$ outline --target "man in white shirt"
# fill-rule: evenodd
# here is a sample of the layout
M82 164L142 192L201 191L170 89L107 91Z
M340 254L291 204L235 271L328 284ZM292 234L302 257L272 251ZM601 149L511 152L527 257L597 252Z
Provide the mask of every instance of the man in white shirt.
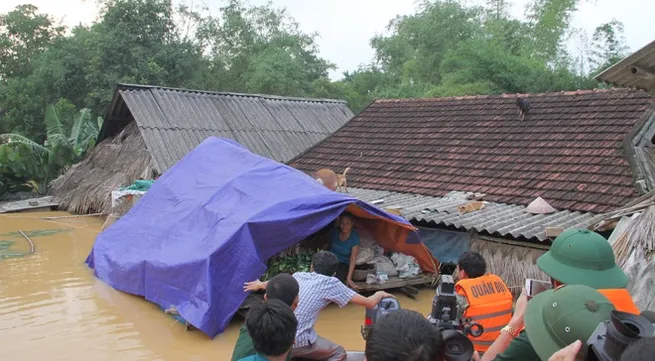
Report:
M338 258L332 252L322 251L314 255L310 272L297 272L292 275L298 282L300 290L299 295L299 304L295 311L298 324L295 342L291 353L292 357L296 357L313 360L342 361L346 359L346 352L343 347L317 335L314 326L322 309L333 302L342 307L351 302L370 309L374 307L384 298L393 296L380 290L370 297L363 297L346 286L335 277L339 263ZM244 284L244 291L255 291L265 289L267 284L258 280Z

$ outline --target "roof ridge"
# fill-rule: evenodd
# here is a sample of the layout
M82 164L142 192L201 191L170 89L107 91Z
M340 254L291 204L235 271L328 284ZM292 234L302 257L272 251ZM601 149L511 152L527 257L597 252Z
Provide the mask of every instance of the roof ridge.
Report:
M132 84L124 83L118 83L118 90L137 89L157 89L189 93L206 94L244 97L259 98L272 100L317 103L328 103L347 104L346 100L323 98L309 98L286 96L271 95L255 93L244 93L234 92L216 91L192 89L179 88L155 85Z
M258 128L260 129L226 129L229 131L245 132L249 131L258 132L263 131L267 132L282 133L292 133L309 134L328 135L332 133L327 132L320 132L309 130L289 130L285 129L281 130L264 129ZM215 129L199 127L191 127L169 126L164 127L160 126L144 125L138 125L139 128L153 130L162 130L177 131L181 130L188 131L206 131L213 132L217 130Z
M488 99L501 99L519 97L531 98L538 97L547 97L559 95L573 96L578 95L583 95L603 93L643 93L643 95L649 96L649 94L641 90L637 90L629 88L597 88L593 89L581 89L569 91L534 93L513 93L491 94L472 95L458 96L438 97L402 98L388 99L376 99L374 103L399 102L439 101L454 100L465 100Z

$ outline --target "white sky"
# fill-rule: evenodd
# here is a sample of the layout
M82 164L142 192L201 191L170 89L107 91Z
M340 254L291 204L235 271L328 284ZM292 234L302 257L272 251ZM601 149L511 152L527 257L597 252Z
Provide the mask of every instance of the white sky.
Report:
M318 32L320 37L318 40L321 56L337 64L338 69L331 74L332 79L340 78L343 71L356 69L360 64L367 63L372 60L374 53L369 44L369 40L376 34L382 33L391 19L397 15L411 14L415 8L415 0L274 0L273 4L280 7L286 7L299 24L302 30L308 32ZM624 23L626 40L631 50L635 51L655 39L655 23L652 18L655 13L655 0L584 0L574 19L573 26L585 30L590 36L596 26L615 18ZM4 13L23 3L31 3L39 7L42 12L48 13L63 21L63 25L72 26L81 22L91 23L97 16L95 0L0 0L0 13ZM195 5L204 4L216 12L223 0L175 0L178 3L190 4L195 1ZM513 15L522 16L527 0L507 0L513 3ZM265 4L269 0L249 0L253 4ZM484 0L466 0L473 4ZM575 47L575 43L571 42L571 47Z

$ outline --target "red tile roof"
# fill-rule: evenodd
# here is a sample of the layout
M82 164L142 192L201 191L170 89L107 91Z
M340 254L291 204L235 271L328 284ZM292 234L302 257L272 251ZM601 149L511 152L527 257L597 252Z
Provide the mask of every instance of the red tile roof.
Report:
M620 89L522 95L532 106L524 121L520 122L514 94L423 99L377 100L333 135L290 162L292 166L307 172L327 167L339 172L348 166L353 168L348 174L348 186L405 192L442 197L451 191L485 192L489 201L527 205L539 195L556 208L583 211L604 212L624 204L636 195L632 173L621 143L643 117L653 101L646 92Z

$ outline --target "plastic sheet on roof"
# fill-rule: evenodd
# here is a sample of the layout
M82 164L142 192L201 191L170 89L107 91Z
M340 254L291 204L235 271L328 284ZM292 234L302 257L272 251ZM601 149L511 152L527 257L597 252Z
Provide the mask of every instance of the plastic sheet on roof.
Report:
M421 240L428 248L432 254L444 264L456 264L459 256L470 249L471 237L468 232L457 232L438 229L434 229L419 227L419 233Z
M274 255L320 230L346 210L361 218L357 223L367 229L379 244L390 250L404 253L415 257L423 270L436 270L436 261L421 242L415 228L404 219L347 195L331 191L300 171L252 153L241 145L231 140L211 137L207 139L160 177L138 203L124 216L99 235L86 261L97 277L118 290L141 296L165 309L174 307L185 320L211 337L221 333L244 300L243 283L260 277L266 270L265 262Z

